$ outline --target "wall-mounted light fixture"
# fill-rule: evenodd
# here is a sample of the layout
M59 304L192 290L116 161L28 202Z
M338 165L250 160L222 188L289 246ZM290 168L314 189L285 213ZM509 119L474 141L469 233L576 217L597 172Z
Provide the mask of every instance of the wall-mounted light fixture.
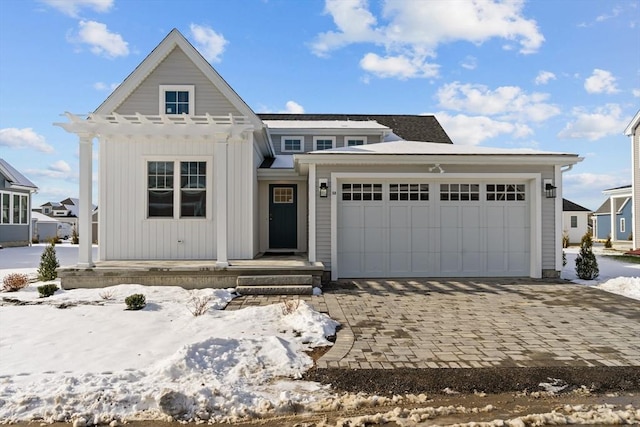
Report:
M553 185L553 181L550 179L545 179L543 183L543 186L545 193L546 198L555 198L556 196L556 191L557 187Z
M319 197L324 198L328 197L328 180L326 179L319 179Z

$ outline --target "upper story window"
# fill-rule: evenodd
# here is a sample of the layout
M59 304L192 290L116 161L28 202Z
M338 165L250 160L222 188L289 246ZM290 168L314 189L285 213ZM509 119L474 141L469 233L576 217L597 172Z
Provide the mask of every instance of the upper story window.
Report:
M299 136L283 136L281 139L281 152L300 152L304 151L303 137Z
M346 144L345 144L347 147L365 145L367 144L367 137L362 136L364 137L345 137Z
M313 138L314 146L314 150L324 150L331 149L335 147L335 137L315 137Z
M174 115L175 114L193 114L195 111L195 100L194 85L160 85L160 114Z

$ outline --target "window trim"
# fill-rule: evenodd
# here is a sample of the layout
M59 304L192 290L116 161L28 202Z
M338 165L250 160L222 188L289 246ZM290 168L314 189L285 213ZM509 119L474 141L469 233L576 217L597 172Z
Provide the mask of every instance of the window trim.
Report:
M0 191L0 225L29 225L30 220L31 202L29 194L9 191ZM3 222L2 218L3 200L5 195L8 196L8 209L7 216L8 222ZM15 220L14 222L15 209L15 197L19 198L18 199L17 223Z
M349 140L361 140L364 142L361 145L366 145L368 144L367 137L365 136L345 136L344 139L344 146L347 147L356 147L360 145L358 145L349 145Z
M192 116L195 115L195 85L159 85L159 115L177 116L181 115L176 113L169 114L165 112L165 93L173 91L181 91L189 93L189 111L186 115Z
M570 215L570 228L578 228L578 219L577 215Z
M314 136L313 139L313 151L318 151L317 144L318 140L330 140L331 142L331 147L329 148L324 148L323 150L331 149L336 148L336 137L334 136Z
M283 136L285 135L281 136L281 152L284 153L293 153L304 152L304 137L302 136ZM285 141L287 140L298 140L300 143L300 148L297 150L287 150L285 147Z
M201 221L212 220L214 208L213 203L213 193L214 189L213 182L213 165L212 161L209 157L197 156L150 156L142 158L143 180L141 184L144 185L143 210L144 220L149 221L172 221L176 220L183 221ZM174 162L173 211L173 216L157 217L150 217L148 214L149 194L148 179L148 162ZM199 217L181 216L181 181L180 166L181 162L205 162L206 174L205 181L206 185L205 189L206 193L205 200L206 205L205 212L205 216Z

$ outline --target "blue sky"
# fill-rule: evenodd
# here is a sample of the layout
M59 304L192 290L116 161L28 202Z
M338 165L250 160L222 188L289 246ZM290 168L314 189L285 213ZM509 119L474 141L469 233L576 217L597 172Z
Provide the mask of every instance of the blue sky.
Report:
M631 183L630 141L622 132L640 107L640 0L543 0L535 1L447 0L212 0L208 1L100 0L3 0L0 4L0 155L41 187L34 200L36 205L78 195L78 138L53 125L64 111L83 114L93 111L175 26L190 40L255 112L434 114L456 144L537 149L577 153L586 159L564 175L564 197L595 211L604 200L601 190Z

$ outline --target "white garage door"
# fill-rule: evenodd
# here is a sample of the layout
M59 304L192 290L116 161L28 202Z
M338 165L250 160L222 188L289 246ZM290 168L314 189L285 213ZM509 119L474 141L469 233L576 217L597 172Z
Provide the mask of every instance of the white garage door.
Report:
M478 183L443 182L388 182L343 182L339 184L337 238L338 244L338 275L342 278L387 277L456 277L529 276L530 250L530 220L527 184L519 182L509 183L482 182Z

